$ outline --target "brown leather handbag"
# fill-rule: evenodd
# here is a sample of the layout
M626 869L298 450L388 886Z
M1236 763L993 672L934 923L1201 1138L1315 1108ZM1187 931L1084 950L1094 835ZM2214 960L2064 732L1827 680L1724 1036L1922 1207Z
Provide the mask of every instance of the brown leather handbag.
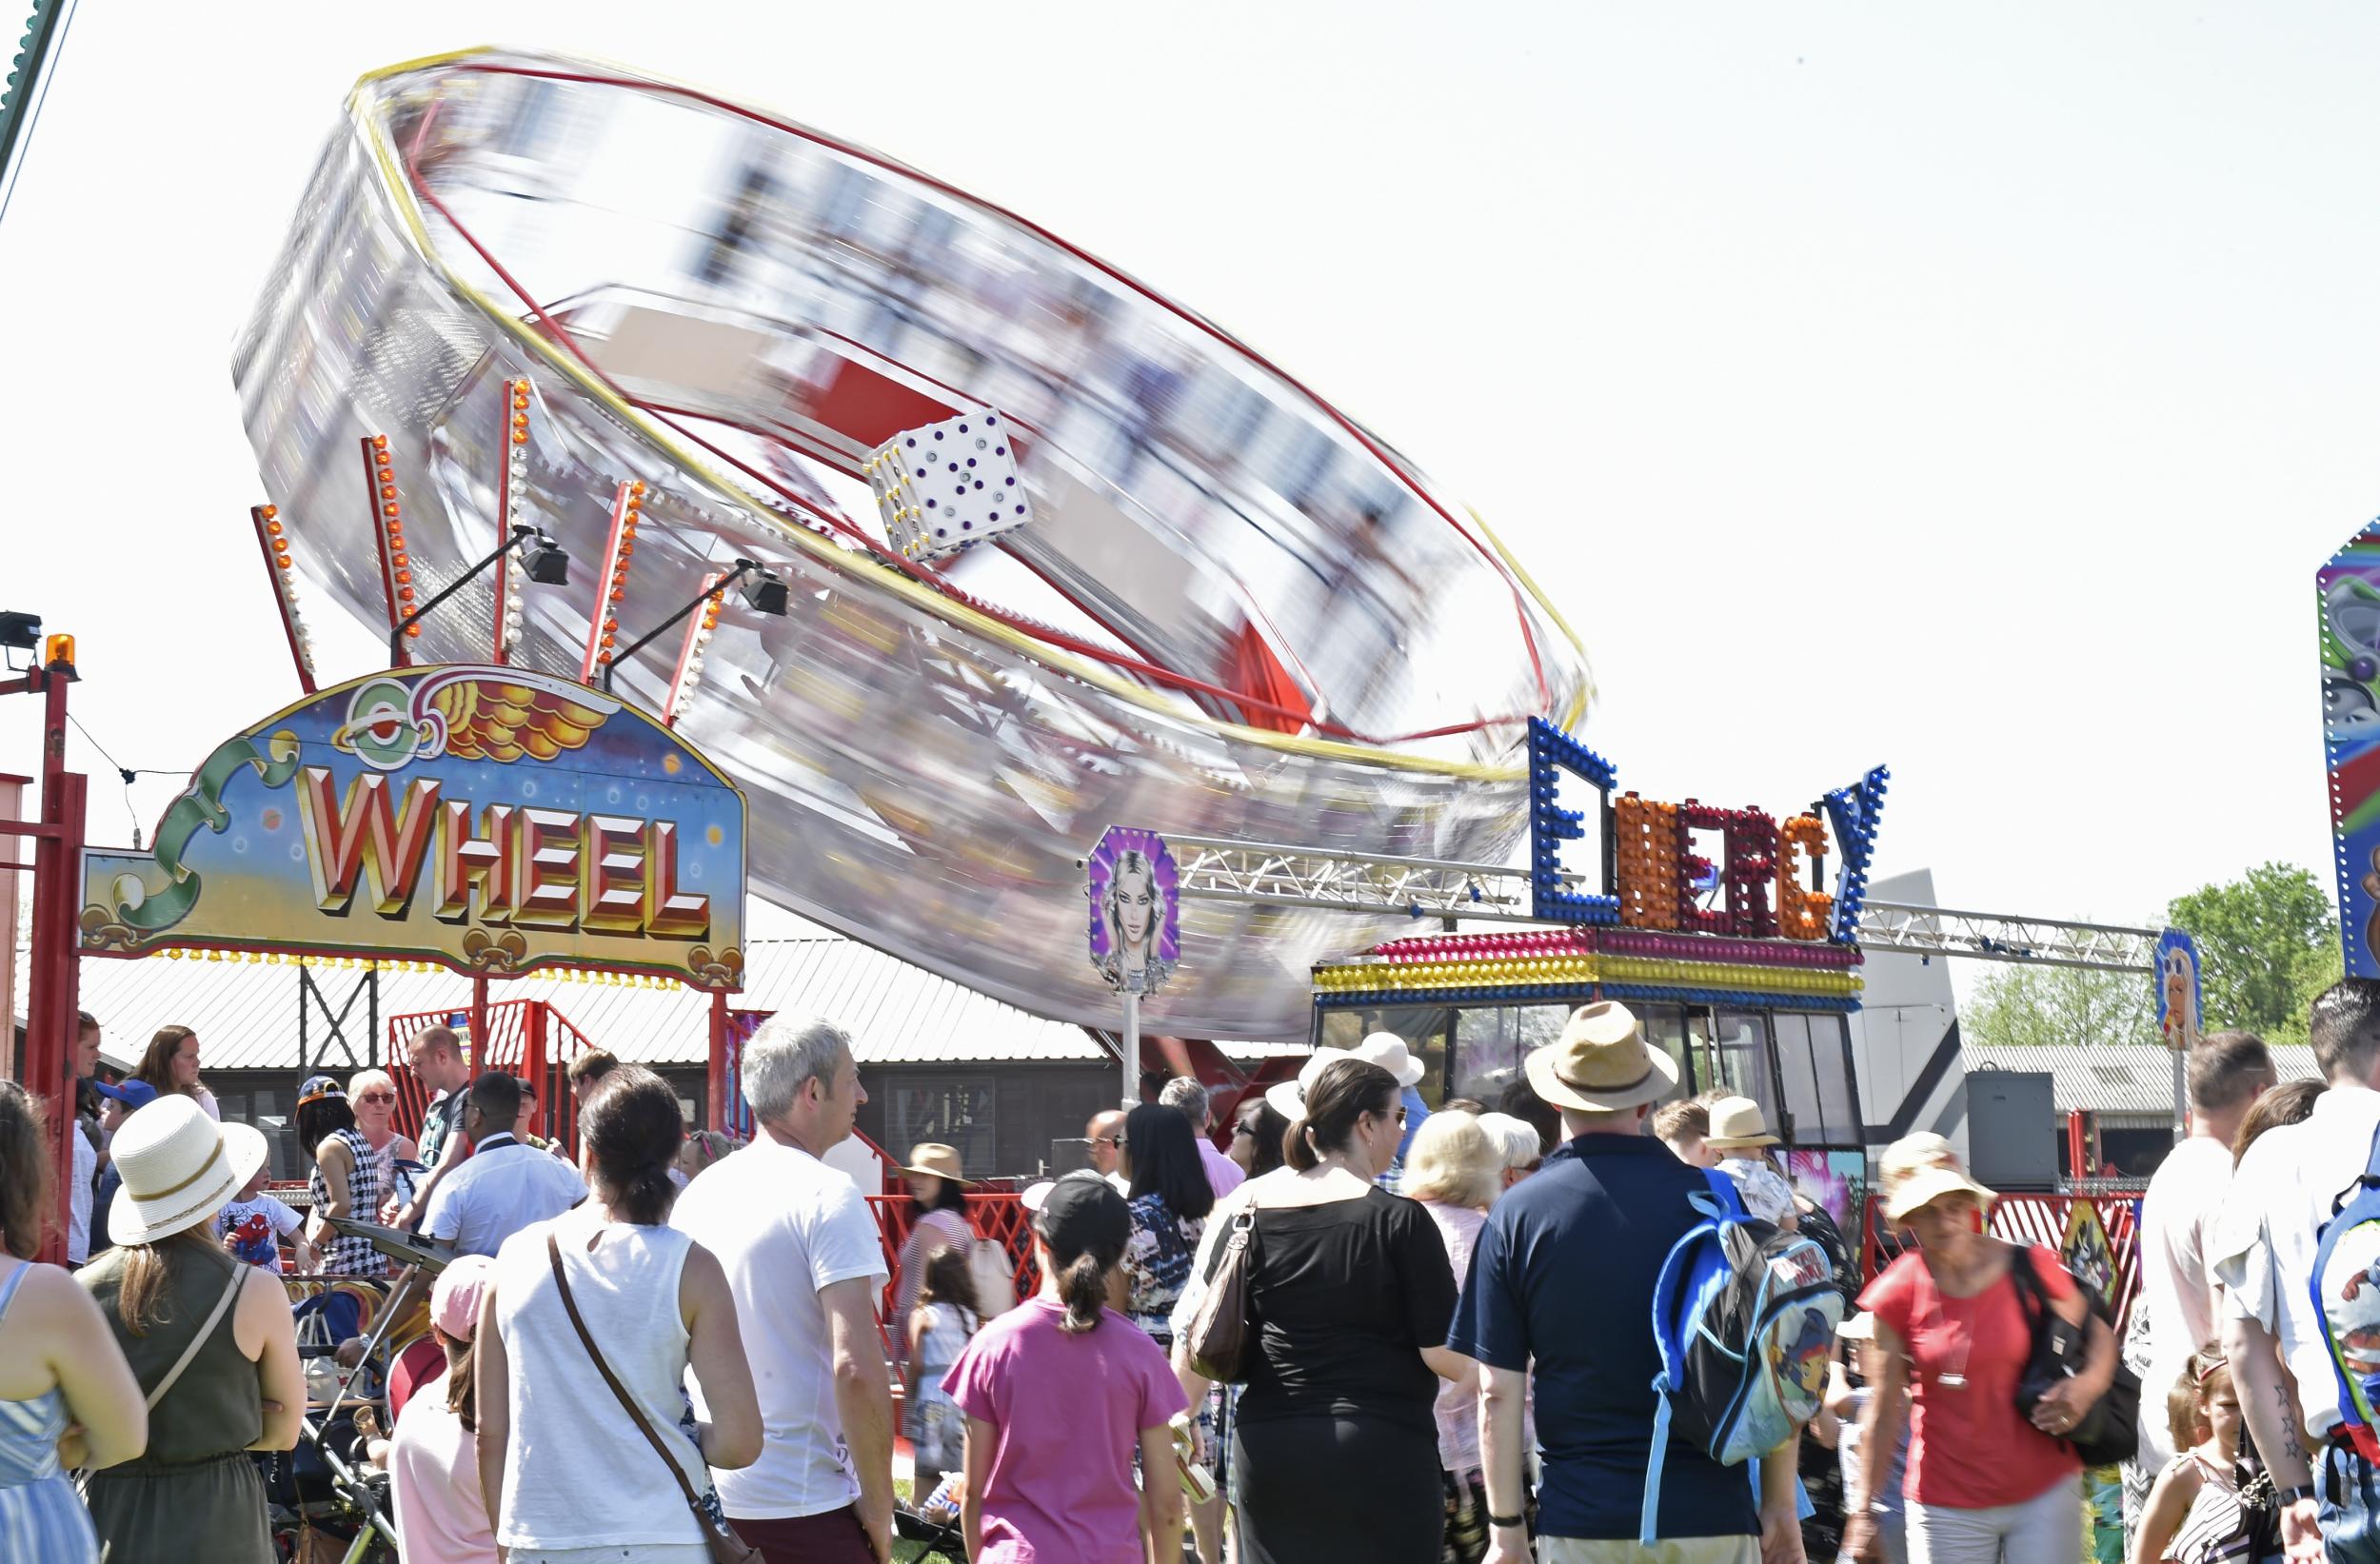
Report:
M1209 1379L1240 1384L1248 1378L1255 1360L1257 1331L1249 1317L1249 1281L1255 1257L1254 1207L1251 1202L1237 1212L1202 1297L1182 1337L1191 1370Z
M734 1532L718 1506L715 1490L707 1489L699 1497L690 1480L605 1361L578 1312L565 1273L562 1256L556 1238L549 1232L547 1247L558 1292L568 1317L603 1378L676 1480L686 1504L700 1527L713 1564L764 1564L763 1555Z

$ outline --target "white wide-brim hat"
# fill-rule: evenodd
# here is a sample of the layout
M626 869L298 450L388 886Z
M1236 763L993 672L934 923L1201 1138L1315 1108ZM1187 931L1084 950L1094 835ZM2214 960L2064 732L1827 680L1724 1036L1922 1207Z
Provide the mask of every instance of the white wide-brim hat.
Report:
M1264 1093L1267 1103L1286 1118L1295 1119L1304 1115L1304 1097L1324 1066L1339 1059L1358 1058L1386 1070L1395 1079L1400 1090L1416 1085L1425 1074L1426 1064L1413 1056L1402 1039L1391 1033L1381 1032L1369 1035L1353 1049L1325 1048L1317 1051L1302 1065L1296 1080L1277 1082Z
M215 1122L192 1098L175 1094L163 1097L129 1115L115 1135L110 1150L123 1182L108 1217L108 1235L114 1243L128 1245L153 1242L208 1220L243 1188L268 1159L266 1137L249 1125Z

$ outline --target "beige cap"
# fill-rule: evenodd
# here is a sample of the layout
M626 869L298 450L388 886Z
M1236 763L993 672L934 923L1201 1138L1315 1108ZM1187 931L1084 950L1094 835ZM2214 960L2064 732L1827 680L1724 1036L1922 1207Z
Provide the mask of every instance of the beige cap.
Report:
M1973 1179L1964 1168L1949 1141L1939 1135L1924 1131L1896 1141L1884 1153L1879 1164L1879 1187L1886 1219L1897 1223L1915 1211L1938 1199L1956 1194L1972 1195L1987 1207L1997 1198L1995 1192Z

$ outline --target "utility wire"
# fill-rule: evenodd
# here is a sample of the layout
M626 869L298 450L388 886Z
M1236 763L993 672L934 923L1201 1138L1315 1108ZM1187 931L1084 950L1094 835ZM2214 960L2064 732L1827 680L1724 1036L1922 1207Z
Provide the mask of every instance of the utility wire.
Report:
M157 768L132 768L122 765L72 712L68 712L68 721L117 773L125 788L124 802L131 821L133 848L138 851L143 845L141 821L131 800L131 788L140 776L187 777L188 772Z

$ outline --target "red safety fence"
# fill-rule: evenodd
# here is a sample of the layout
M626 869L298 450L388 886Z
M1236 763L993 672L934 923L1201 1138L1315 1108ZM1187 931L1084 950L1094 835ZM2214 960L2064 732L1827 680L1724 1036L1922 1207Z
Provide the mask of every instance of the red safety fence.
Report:
M1992 1235L2011 1243L2038 1245L2061 1253L2076 1203L2092 1206L2107 1236L2113 1269L2117 1335L2122 1336L2140 1285L2137 1224L2138 1197L2132 1193L2061 1195L2002 1194L1993 1207L1988 1226ZM1862 1277L1871 1279L1905 1249L1905 1242L1890 1232L1877 1197L1867 1201L1861 1254Z
M976 1236L1001 1244L1011 1261L1017 1297L1022 1299L1039 1291L1041 1278L1034 1255L1029 1213L1023 1208L1020 1194L1003 1191L970 1191L965 1206L969 1224ZM906 1321L895 1322L892 1317L900 1272L900 1257L919 1216L916 1199L905 1193L867 1197L879 1228L888 1276L879 1309L890 1354L892 1331L906 1328Z
M570 1063L595 1046L588 1038L547 1000L521 1000L491 1002L487 1007L487 1037L472 1040L470 1063L474 1073L502 1068L533 1083L544 1125L534 1131L560 1143L575 1161L578 1150L576 1100L568 1090L567 1072ZM396 1121L400 1132L416 1138L428 1105L428 1094L407 1061L407 1044L412 1037L435 1024L466 1032L470 1010L463 1009L396 1015L387 1020L388 1072L396 1081L399 1097Z

